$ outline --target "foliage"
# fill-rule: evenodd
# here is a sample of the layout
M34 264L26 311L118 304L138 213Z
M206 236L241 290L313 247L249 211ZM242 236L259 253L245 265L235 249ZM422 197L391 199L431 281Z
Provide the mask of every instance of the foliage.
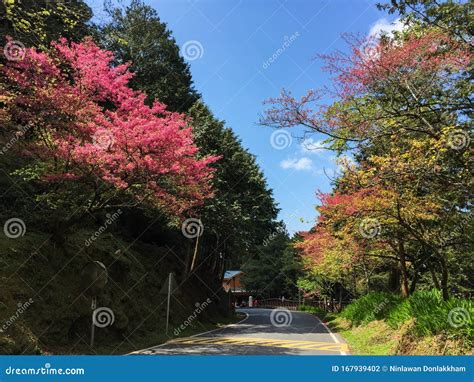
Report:
M392 14L396 12L405 18L415 19L423 27L436 27L459 38L469 41L469 36L474 35L474 23L472 19L473 7L472 2L460 2L451 0L440 2L436 0L391 0L389 4L386 3L378 4L378 9L386 10Z
M474 312L474 307L471 300L452 298L447 301L443 301L442 296L439 291L433 290L424 290L422 291L417 291L405 301L401 301L397 306L392 309L386 317L389 324L394 327L399 327L409 319L415 318L415 332L420 336L439 333L443 331L465 336L472 341L474 340L474 324L471 318ZM459 323L452 316L453 309L462 309L462 324L458 328L454 326Z
M217 120L202 102L197 102L191 108L188 114L192 120L194 140L203 155L219 156L221 159L212 165L215 170L212 182L215 196L198 211L206 227L205 235L208 241L212 241L214 247L218 247L224 258L228 269L238 267L248 259L256 254L258 246L262 246L263 242L270 232L275 230L275 221L278 211L273 196L260 169L256 163L255 157L242 147L242 144L230 128L225 127L224 122Z
M245 262L242 269L244 273L242 281L247 289L255 291L263 298L284 296L287 298L295 298L299 295L296 286L296 279L301 273L301 265L297 255L292 247L287 234L281 224L269 237L263 244L257 247L257 253Z
M326 312L322 309L318 307L309 305L300 305L298 308L299 311L301 311L317 315L320 318L324 318L324 317L326 314Z
M151 7L146 5L140 0L132 0L129 5L122 9L109 6L106 10L111 18L110 22L101 28L101 40L106 48L114 52L118 63L131 63L130 70L136 74L131 81L131 87L144 91L147 95L147 102L158 100L168 106L169 110L185 112L198 100L198 94L194 88L189 66L180 55L180 50L165 23L161 22L157 12Z
M221 277L225 268L237 268L249 258L256 255L256 247L261 245L267 235L275 229L274 221L278 212L272 193L253 155L245 149L239 139L231 129L225 126L225 122L218 120L202 101L194 88L189 66L179 54L180 49L170 32L154 10L140 1L134 0L124 9L107 7L112 20L101 28L101 43L115 53L117 63L131 62L130 70L136 74L130 81L132 87L144 91L147 95L147 102L159 101L167 104L169 109L187 112L192 121L194 141L199 148L200 155L220 156L220 160L211 165L215 169L212 184L214 193L212 198L196 211L205 227L203 236L199 241L199 251L208 253L205 259L201 259L201 269L205 269L210 273L204 277Z
M354 325L358 326L376 320L380 320L386 318L388 313L392 309L398 304L400 303L400 298L394 294L379 292L372 292L355 300L343 310L340 316L350 321Z
M346 36L350 53L340 52L319 56L324 62L324 68L332 74L334 86L328 91L311 90L299 99L287 91L267 102L271 104L262 120L262 124L283 128L303 126L310 131L327 135L326 143L340 154L348 152L353 159L342 161L342 175L336 180L334 192L322 196L317 224L297 246L318 272L327 274L329 279L346 279L351 275L365 278L368 291L372 272L398 266L400 272L402 294L407 297L416 287L421 274L431 272L433 286L442 290L444 299L448 300L450 263L457 257L462 258L472 250L473 238L468 228L472 223L473 162L469 145L473 138L470 117L472 111L471 48L460 33L450 33L433 21L425 28L419 27L430 20L417 20L416 15L404 18L405 29L401 32L376 38L361 39L356 36ZM320 105L326 94L334 98L330 105ZM424 3L433 17L434 2ZM416 1L405 1L410 6L421 4ZM463 6L455 7L459 18ZM375 232L364 232L367 225Z
M19 41L26 46L47 49L51 41L55 41L62 37L67 38L71 40L78 41L93 30L86 24L92 16L92 12L88 5L84 1L78 0L71 1L67 0L2 0L0 3L0 18L3 22L0 26L0 36L10 36Z
M329 146L340 154L349 154L352 160L341 160L342 173L332 193L321 194L317 225L291 245L283 224L277 221L278 207L254 156L245 149L237 136L200 101L189 69L171 32L152 8L137 0L123 9L107 6L111 21L101 27L88 24L93 14L84 1L2 0L0 33L28 46L23 60L12 62L2 55L0 66L0 140L17 142L3 156L0 183L6 190L0 212L5 220L14 214L28 217L28 233L24 239L0 241L0 262L5 262L9 280L7 291L0 298L1 315L16 310L18 298L27 300L32 291L25 287L25 279L51 309L35 304L2 340L2 346L19 346L19 339L28 338L27 348L12 351L35 352L80 336L89 329L90 305L76 279L91 255L108 266L114 284L127 291L126 297L108 288L102 298L116 313L116 325L105 334L118 341L131 335L127 323L149 317L139 331L141 336L159 332L163 312L147 310L156 303L157 289L169 271L175 272L191 294L174 316L187 317L195 302L220 289L224 268L244 267L246 284L265 296L277 295L296 296L297 286L308 294L336 297L335 290L371 291L377 276L390 274L408 298L386 293L369 293L346 308L342 315L357 325L383 319L398 330L411 323L417 336L440 333L468 338L472 343L472 301L450 298L447 293L472 289L473 218L472 127L472 2L421 0L394 0L380 7L403 16L404 31L368 40L346 35L350 51L320 56L335 82L331 91L310 91L299 100L286 91L274 99L262 123L279 127L306 126L310 131L325 134ZM202 238L185 242L180 232L167 227L169 221L185 214L196 214L206 226ZM86 249L83 241L93 235L103 216L95 211L120 207L126 212L109 233ZM47 218L59 226L84 218L80 228L62 246L50 241L51 228L43 223ZM451 325L448 318L456 308L468 313L471 320L459 327ZM186 274L193 246L203 255L194 274ZM226 307L225 298L216 297L216 306ZM334 98L330 105L319 104L328 95ZM126 254L119 256L116 248L129 248ZM435 287L443 293L419 289ZM300 261L294 247L304 256ZM320 314L315 308L301 307Z
M150 107L144 104L145 95L128 87L128 82L132 75L127 69L127 65L111 67L112 53L99 49L89 38L81 43L69 43L64 39L52 45L52 53L39 52L33 48L27 49L25 59L18 62L9 62L2 72L2 81L5 85L9 102L8 110L2 114L3 134L12 134L21 126L28 129L21 153L33 159L31 165L16 172L29 180L47 182L51 185L43 196L53 205L65 197L64 207L73 202L83 213L97 210L112 203L119 195L132 197L136 203L146 203L157 208L178 214L200 203L211 195L210 182L212 170L208 167L217 157L197 158L198 149L193 142L191 130L185 117L177 113L167 111L164 104L156 102ZM81 183L81 190L75 189L77 193L68 198L69 184Z
M83 296L87 290L77 280L84 265L91 259L102 261L108 269L111 281L100 300L112 308L116 317L114 326L98 334L99 352L116 352L124 347L124 336L145 347L162 341L163 310L156 305L157 292L169 272L174 272L187 293L172 310L172 321L181 322L195 308L194 303L211 296L214 302L202 321L212 321L228 310L227 297L222 290L221 278L225 267L239 267L258 253L264 241L279 225L275 220L278 212L272 193L253 155L245 148L233 131L215 117L198 98L188 66L179 53L180 49L167 27L152 8L136 0L123 10L109 8L111 21L104 25L89 25L91 10L80 0L70 2L52 1L5 0L0 6L0 15L6 17L1 32L26 46L24 59L13 62L1 56L0 141L15 141L0 158L5 171L0 176L0 185L6 189L0 211L3 221L15 215L26 221L27 233L22 240L0 242L0 262L8 263L8 276L19 270L0 302L2 316L15 312L17 300L31 296L20 279L27 280L52 309L43 309L35 304L0 341L6 352L90 352L87 345L72 348L68 345L89 330L90 304ZM186 240L173 223L186 215L199 216L204 224L204 234L196 240ZM286 261L287 239L286 235L274 249L278 253L265 252L267 262L272 255L281 263ZM107 213L119 208L124 213L103 233ZM197 248L198 265L190 273L189 262ZM101 237L84 247L84 241L102 231ZM129 322L140 322L138 329ZM35 253L30 248L42 248Z
M443 300L442 295L439 290L419 290L406 299L402 299L395 294L372 292L354 301L341 312L340 317L349 320L354 326L365 325L372 321L383 320L393 328L400 328L409 321L414 320L413 333L420 337L445 333L464 338L472 343L474 339L474 323L472 319L474 308L472 301L466 299L452 298L447 301Z

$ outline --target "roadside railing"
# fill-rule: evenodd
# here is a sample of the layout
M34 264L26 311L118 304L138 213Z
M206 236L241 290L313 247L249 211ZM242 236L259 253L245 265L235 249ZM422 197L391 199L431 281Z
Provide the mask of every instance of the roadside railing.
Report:
M343 301L327 299L325 300L311 300L305 299L301 301L295 300L284 299L284 300L277 298L271 298L269 299L259 300L258 306L256 307L273 309L276 308L284 308L292 311L296 311L301 305L317 307L327 312L340 312L344 307L348 305L351 301Z
M290 310L297 310L300 304L297 300L283 300L276 298L273 298L269 299L261 300L257 307L264 308L284 308Z

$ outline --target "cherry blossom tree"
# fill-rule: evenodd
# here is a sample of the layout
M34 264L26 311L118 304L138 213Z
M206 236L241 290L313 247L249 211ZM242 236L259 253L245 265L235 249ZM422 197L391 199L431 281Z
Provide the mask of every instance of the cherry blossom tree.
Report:
M131 205L143 204L154 207L176 216L212 197L210 182L213 171L211 164L217 160L216 156L202 157L194 143L189 119L181 114L167 111L166 105L156 102L150 107L145 104L145 94L131 89L127 84L132 76L127 65L112 66L113 53L100 49L90 38L76 44L63 39L52 43L50 51L38 51L34 48L26 49L24 60L6 62L0 73L7 107L0 113L2 133L10 135L21 128L26 132L15 148L28 162L17 174L28 180L48 184L41 197L52 206L62 203L77 211L78 216L109 206L122 204Z
M326 259L326 250L337 260L333 264L346 264L345 250L353 240L359 242L357 225L361 223L359 217L373 219L384 228L383 234L372 239L366 249L374 248L379 251L383 246L384 256L394 256L399 263L402 276L401 290L405 296L409 293L408 268L412 267L414 280L420 266L433 269L433 284L443 290L444 299L448 298L448 269L452 251L465 251L471 240L465 229L466 216L471 215L472 201L472 176L473 162L469 145L473 135L469 116L472 111L472 85L469 80L472 57L471 46L463 40L438 28L421 29L414 25L392 36L362 39L352 36L345 36L349 46L348 52L338 51L318 57L323 60L323 68L332 75L332 85L329 89L310 90L300 98L293 96L289 90L283 90L280 96L267 101L269 105L261 124L282 128L302 127L311 132L324 134L329 147L341 154L349 151L354 161L352 168L347 168L335 182L337 187L332 199L322 198L323 210L328 211L326 204L330 202L338 206L331 215L339 217L334 225L313 229L315 237L307 236L302 245L305 256ZM319 247L311 246L311 242L328 244ZM325 104L326 97L332 97L331 104ZM328 240L328 235L334 235L333 240ZM341 246L341 236L346 241Z

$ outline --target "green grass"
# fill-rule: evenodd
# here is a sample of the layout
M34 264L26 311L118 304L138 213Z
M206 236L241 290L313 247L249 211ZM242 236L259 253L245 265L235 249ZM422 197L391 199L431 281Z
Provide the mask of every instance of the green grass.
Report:
M383 319L387 317L389 311L402 301L399 296L390 293L374 292L366 295L354 301L344 309L340 316L350 321L354 325L366 324L372 321Z
M317 315L319 318L323 318L326 316L327 312L326 312L322 309L318 307L307 305L300 305L298 308L299 311L310 313Z
M394 329L398 328L411 319L415 319L414 332L420 336L439 334L443 332L461 335L473 340L474 326L474 304L470 300L453 298L447 301L443 300L441 294L438 290L415 291L407 300L393 294L376 292L368 294L354 301L341 313L340 317L347 319L354 326L364 325L377 320L385 320Z
M465 337L470 341L474 343L473 332L474 334L474 306L471 300L451 298L448 302L443 300L440 292L436 290L417 291L407 299L403 300L390 311L387 318L389 325L395 328L400 327L403 323L412 318L416 319L414 329L416 334L420 336L435 335L444 332Z
M403 354L407 351L421 351L421 354L445 354L446 348L449 354L462 354L472 352L474 341L474 308L471 300L452 298L445 302L438 290L417 291L407 299L403 299L399 296L386 293L371 293L356 300L348 306L334 319L330 323L331 327L345 338L349 344L354 354Z
M338 318L330 322L331 329L339 333L347 342L350 348L351 354L358 355L392 355L397 343L396 336L394 332L387 324L382 321L373 321L367 325L351 328L345 323L343 319Z

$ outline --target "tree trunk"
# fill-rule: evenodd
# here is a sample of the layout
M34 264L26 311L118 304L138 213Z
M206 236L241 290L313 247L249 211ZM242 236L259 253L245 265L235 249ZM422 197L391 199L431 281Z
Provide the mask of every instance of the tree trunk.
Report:
M388 287L391 292L398 292L400 288L400 271L399 267L395 264L391 267L390 271L388 283Z
M403 240L400 233L398 235L398 253L400 261L401 281L401 292L403 297L408 297L409 295L408 275L406 263L406 256L404 244Z
M414 274L412 282L410 286L410 294L413 294L416 288L416 286L419 276L419 274L416 268L414 268Z
M446 302L449 298L448 282L449 274L446 261L444 257L441 254L440 258L440 262L442 270L441 279L441 289L443 297L443 298Z
M353 296L356 296L357 294L357 284L356 273L354 270L352 273L352 292Z
M192 247L188 242L185 247L186 247L185 267L185 273L188 274L190 273L192 259L193 255L193 251Z
M441 288L438 279L434 270L430 264L429 267L428 265L431 274L434 285L436 289L441 290Z
M197 258L198 253L199 239L200 235L199 234L196 238L195 246L194 251L194 252L191 264L190 272L192 272L194 270Z
M343 289L342 284L340 284L339 293L339 304L337 308L337 310L338 312L342 310L342 299Z
M365 263L365 258L363 258L363 263L362 261L363 267L364 275L366 287L366 293L367 295L370 291L370 281L369 274L367 268L366 261Z

